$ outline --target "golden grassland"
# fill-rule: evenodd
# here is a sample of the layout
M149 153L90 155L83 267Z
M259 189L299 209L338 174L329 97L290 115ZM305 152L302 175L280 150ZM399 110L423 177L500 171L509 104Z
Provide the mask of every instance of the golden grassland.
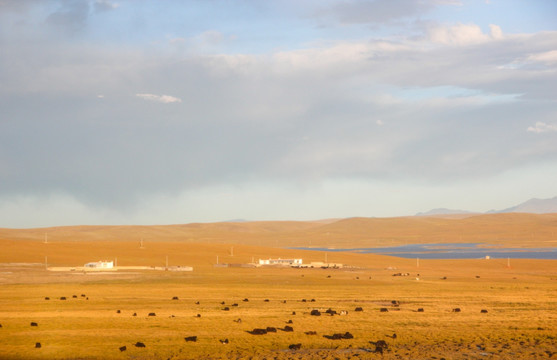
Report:
M448 242L471 241L502 245L507 237L511 245L554 247L553 232L557 227L557 215L510 214L460 218L347 219L334 222L285 222L202 224L144 227L70 227L50 229L0 229L0 359L443 359L545 359L557 356L557 260L512 260L509 268L507 259L473 260L423 260L405 259L369 254L328 252L328 261L351 265L344 269L215 268L216 256L221 263L246 263L268 257L301 257L306 262L324 260L324 252L287 249L287 246L336 246L367 246L371 243ZM118 265L164 266L167 255L170 265L194 266L194 272L149 271L81 272L54 272L44 269L45 255L50 265L76 267L90 261L118 258ZM348 311L346 316L310 316L311 309L325 310ZM386 340L388 347L383 355L374 352L375 348L369 341ZM248 329L274 327L278 332L251 336ZM331 340L323 336L351 332L353 339ZM187 336L198 336L197 342L185 342ZM300 350L290 350L288 345L300 343ZM293 328L293 332L279 330L287 325ZM145 343L145 348L134 347L137 341ZM391 276L398 271L412 276ZM48 233L48 243L44 243L44 232ZM305 335L314 330L318 335Z

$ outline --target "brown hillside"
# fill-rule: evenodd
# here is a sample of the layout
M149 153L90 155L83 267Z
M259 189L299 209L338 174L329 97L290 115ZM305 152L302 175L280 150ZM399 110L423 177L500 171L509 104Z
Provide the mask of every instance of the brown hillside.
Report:
M0 239L11 240L34 240L42 243L47 235L49 243L59 241L91 241L160 242L174 242L217 244L237 244L279 247L307 246L316 247L377 247L415 243L474 242L505 246L532 247L557 247L557 214L528 214L510 213L505 214L474 215L462 218L430 217L366 218L350 218L331 222L309 221L276 221L227 223L199 223L179 225L125 226L75 226L28 229L0 229Z

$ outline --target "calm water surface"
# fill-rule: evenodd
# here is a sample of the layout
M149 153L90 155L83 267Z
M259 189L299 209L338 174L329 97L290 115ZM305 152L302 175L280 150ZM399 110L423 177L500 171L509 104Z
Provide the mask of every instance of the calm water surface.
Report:
M392 247L370 248L320 248L298 247L294 249L303 250L312 250L334 252L349 252L372 253L407 258L438 259L478 259L487 257L494 258L533 259L557 259L557 248L505 248L495 247L486 244L472 243L452 243L448 244L415 244Z

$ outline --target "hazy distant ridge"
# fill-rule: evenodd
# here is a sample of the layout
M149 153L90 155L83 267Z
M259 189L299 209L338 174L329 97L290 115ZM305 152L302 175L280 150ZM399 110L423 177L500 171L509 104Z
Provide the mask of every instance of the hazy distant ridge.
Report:
M422 216L441 215L445 215L464 214L472 214L472 212L463 210L458 210L443 208L437 208L426 212L420 212L415 215L418 216Z
M541 199L533 198L516 206L494 212L501 213L517 212L528 213L534 213L538 214L549 213L557 213L557 196L549 199Z
M536 214L557 213L557 196L549 199L541 199L533 198L515 206L501 210L491 210L487 212L487 214L498 213L510 213L514 212L521 213L532 213ZM416 213L416 216L450 215L455 214L470 214L474 212L463 210L458 210L443 208L438 208L425 212Z

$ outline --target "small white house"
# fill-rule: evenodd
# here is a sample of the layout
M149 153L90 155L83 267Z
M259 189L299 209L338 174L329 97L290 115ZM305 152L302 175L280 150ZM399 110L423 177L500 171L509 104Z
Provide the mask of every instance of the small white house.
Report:
M301 266L303 262L302 259L284 259L278 258L280 259L259 259L259 265L274 265L293 266Z
M103 269L112 269L114 266L114 262L112 261L96 261L98 262L93 262L87 263L83 266L86 268Z

